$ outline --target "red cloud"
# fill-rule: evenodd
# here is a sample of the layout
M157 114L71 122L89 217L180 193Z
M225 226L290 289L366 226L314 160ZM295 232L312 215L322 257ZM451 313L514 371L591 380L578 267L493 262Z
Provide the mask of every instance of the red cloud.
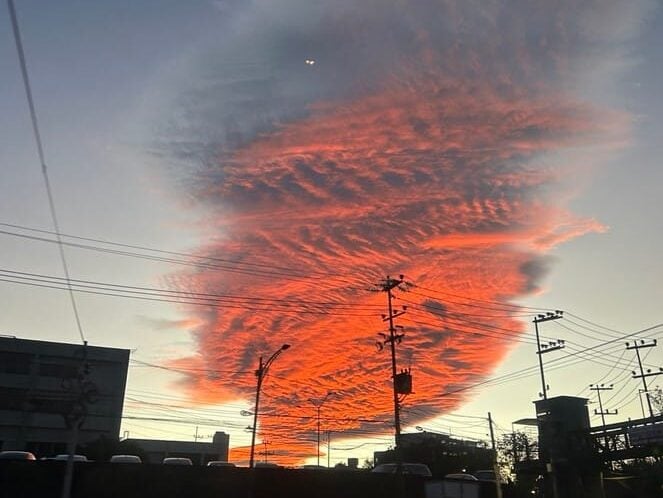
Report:
M254 371L259 355L267 355L286 342L293 346L276 361L266 382L260 431L271 443L279 461L293 462L314 453L315 409L308 399L323 397L329 390L338 393L325 404L324 430L389 432L392 414L389 359L386 352L375 352L376 333L385 327L379 316L386 310L385 295L367 291L368 285L387 274L405 273L408 279L429 291L398 293L395 303L411 305L400 321L407 329L405 341L399 348L399 367L412 367L416 391L411 402L442 412L458 406L463 396L445 397L448 390L480 381L497 366L524 327L514 312L478 313L463 301L444 299L442 291L484 300L511 300L535 289L538 275L524 270L548 247L572 236L602 229L595 222L578 220L535 195L538 188L556 181L554 170L536 165L541 156L596 140L596 112L558 95L549 98L502 95L486 83L445 81L444 76L428 74L419 81L391 81L378 92L349 101L317 104L306 118L285 124L223 159L223 176L199 193L206 198L224 203L210 226L224 229L227 237L204 248L200 254L280 267L284 278L264 278L261 266L240 274L209 269L179 277L181 285L202 292L244 296L237 306L192 310L203 323L197 335L198 355L175 362L177 366L236 372L217 376L191 374L184 383L191 396L202 402L251 399L255 385ZM489 351L485 346L486 335L494 340ZM406 423L417 423L423 416L407 418ZM302 276L290 278L285 266ZM234 458L246 456L240 448Z

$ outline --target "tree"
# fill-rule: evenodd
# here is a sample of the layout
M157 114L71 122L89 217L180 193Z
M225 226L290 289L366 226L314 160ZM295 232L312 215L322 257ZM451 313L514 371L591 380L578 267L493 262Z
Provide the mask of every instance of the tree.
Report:
M513 432L502 435L497 444L498 450L502 461L509 466L512 473L515 473L515 468L518 463L532 461L538 458L538 442L531 439L527 433L523 432Z
M498 462L502 470L509 478L510 482L508 487L511 488L510 496L519 497L531 496L531 493L535 486L538 476L537 472L532 472L531 467L527 464L538 459L538 442L534 440L525 432L513 432L505 434L497 441L498 457Z
M650 391L646 394L649 398L655 410L659 414L663 413L663 391L657 386L654 390Z

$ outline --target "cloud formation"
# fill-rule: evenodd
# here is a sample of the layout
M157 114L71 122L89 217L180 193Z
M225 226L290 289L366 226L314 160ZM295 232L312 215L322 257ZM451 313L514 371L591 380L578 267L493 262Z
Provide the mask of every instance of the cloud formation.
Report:
M406 416L407 425L458 406L464 397L446 395L450 390L481 381L500 363L524 328L516 309L478 313L469 299L511 301L534 291L548 267L547 250L564 241L605 227L594 220L577 218L556 201L561 176L583 166L577 159L595 148L619 145L628 139L628 118L585 96L584 83L627 63L626 49L648 4L611 1L425 1L309 2L269 0L240 9L221 45L209 48L202 57L196 86L185 93L180 106L185 110L166 140L172 153L197 167L184 169L188 193L206 209L210 241L199 254L257 265L242 273L205 269L172 277L173 284L199 292L245 296L237 306L190 310L193 319L199 320L197 354L176 362L178 367L231 370L227 378L191 374L182 384L200 402L251 398L258 355L268 355L285 342L293 345L273 366L265 393L261 434L273 442L278 461L291 462L313 454L314 406L329 390L338 393L326 402L324 428L349 434L390 432L391 409L389 357L375 350L376 333L384 330L385 294L366 291L370 282L402 273L419 287L398 295L393 304L411 306L398 323L406 327L406 338L399 348L399 367L412 367L418 415ZM494 342L489 352L485 347L486 336Z

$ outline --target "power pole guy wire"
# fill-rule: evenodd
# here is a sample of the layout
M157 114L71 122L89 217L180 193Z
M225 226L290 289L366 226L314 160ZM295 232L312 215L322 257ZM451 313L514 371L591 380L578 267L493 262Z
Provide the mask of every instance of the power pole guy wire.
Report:
M71 286L69 270L60 233L60 229L53 195L48 174L35 106L28 74L27 67L16 11L13 0L7 0L15 42L21 70L23 82L30 114L33 132L35 140L42 173L47 194L52 221L56 235L60 258L67 284L72 308L80 338L83 343L86 343L74 293Z

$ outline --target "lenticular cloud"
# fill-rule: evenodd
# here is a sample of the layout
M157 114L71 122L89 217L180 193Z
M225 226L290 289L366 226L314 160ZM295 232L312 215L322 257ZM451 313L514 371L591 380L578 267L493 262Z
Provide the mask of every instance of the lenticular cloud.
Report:
M198 352L176 364L193 372L183 383L193 397L204 402L251 398L258 355L268 355L285 342L293 346L273 364L259 432L293 460L313 454L314 406L308 401L336 392L326 403L325 428L356 435L390 431L390 367L387 353L377 351L378 332L385 331L386 295L369 290L385 276L403 274L414 284L407 292L395 291L394 306L408 305L408 312L397 320L407 334L399 349L399 367L412 367L418 411L403 414L407 425L457 406L464 397L449 393L485 379L515 343L524 328L517 305L494 307L485 302L510 302L536 290L547 268L546 250L558 243L604 227L592 220L577 218L554 200L561 187L559 178L585 166L584 153L624 143L627 129L623 115L585 97L585 79L609 78L626 56L613 48L632 37L643 7L635 2L628 10L619 2L444 1L398 2L317 2L269 1L242 8L229 22L224 36L201 54L198 72L180 105L185 109L169 148L184 161L187 190L207 212L204 222L210 243L199 249L199 255L237 262L228 272L215 266L173 276L173 284L198 292L231 296L223 305L187 310L202 324L197 330ZM592 27L620 21L611 38ZM199 371L223 371L223 375L199 375ZM493 340L490 352L483 347L487 336Z

